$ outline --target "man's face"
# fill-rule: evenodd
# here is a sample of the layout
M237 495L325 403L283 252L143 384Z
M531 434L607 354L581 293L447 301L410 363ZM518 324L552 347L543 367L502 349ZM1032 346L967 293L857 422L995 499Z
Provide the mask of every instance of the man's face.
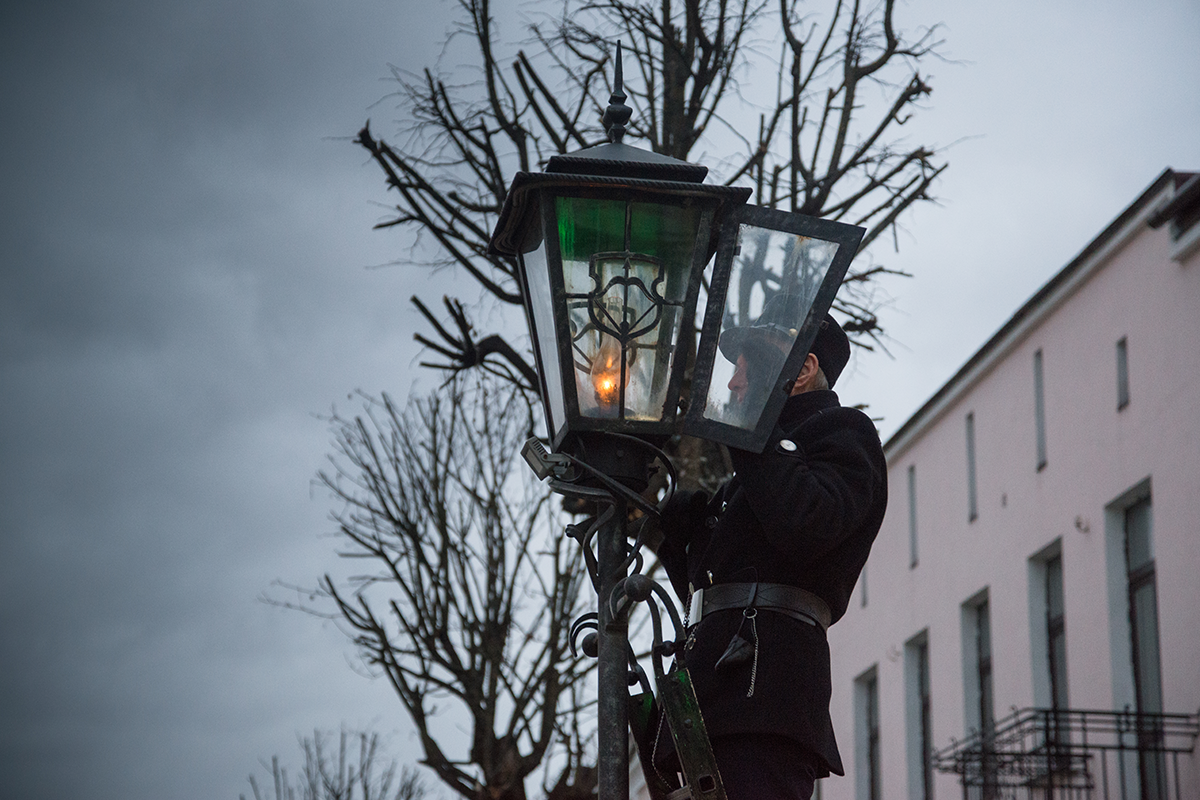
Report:
M745 350L738 354L735 366L735 371L727 386L730 392L731 403L735 407L745 409L749 395L755 395L757 400L761 401L770 387L762 383L759 370L766 366L778 371L786 357L790 343L780 342L772 342L773 346L768 346ZM797 385L792 389L792 395L803 390L803 386ZM804 364L802 366L800 378L804 377Z
M759 371L764 370L770 371L772 375L777 375L791 349L792 341L769 336L765 336L749 342L739 353L735 363L735 371L727 386L735 402L742 403L757 380L761 382L765 376Z
M748 362L744 352L738 354L736 362L735 371L727 386L735 403L739 405L743 404L749 387L748 368L749 370Z
M765 338L748 344L737 355L734 374L728 383L730 409L734 414L744 418L756 418L761 412L787 355L790 343Z

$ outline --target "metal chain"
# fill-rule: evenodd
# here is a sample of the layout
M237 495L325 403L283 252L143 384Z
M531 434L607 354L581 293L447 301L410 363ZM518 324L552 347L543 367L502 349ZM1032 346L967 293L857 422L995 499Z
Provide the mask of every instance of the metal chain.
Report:
M751 677L748 691L746 697L749 698L753 696L755 689L759 651L759 639L757 633L755 620L757 615L757 609L752 609L750 614L745 615L751 621L751 629L753 640L753 657Z
M670 782L667 777L659 768L657 754L662 731L666 720L665 711L660 716L652 748L651 759L651 766L660 779L666 784L670 786Z

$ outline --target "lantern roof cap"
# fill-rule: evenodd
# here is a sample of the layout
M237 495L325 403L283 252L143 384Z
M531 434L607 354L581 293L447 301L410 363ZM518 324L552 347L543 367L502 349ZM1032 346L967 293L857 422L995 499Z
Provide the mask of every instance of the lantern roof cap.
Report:
M706 167L619 142L609 142L571 153L551 156L544 171L548 173L614 177L634 177L655 180L676 181L686 183L702 183L709 171Z

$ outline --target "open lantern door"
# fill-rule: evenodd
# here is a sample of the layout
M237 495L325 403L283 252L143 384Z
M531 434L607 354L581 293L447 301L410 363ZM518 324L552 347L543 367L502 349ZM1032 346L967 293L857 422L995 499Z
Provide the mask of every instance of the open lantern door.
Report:
M682 432L744 450L762 452L800 369L866 231L860 227L754 206L733 207L722 221L696 359L690 398Z

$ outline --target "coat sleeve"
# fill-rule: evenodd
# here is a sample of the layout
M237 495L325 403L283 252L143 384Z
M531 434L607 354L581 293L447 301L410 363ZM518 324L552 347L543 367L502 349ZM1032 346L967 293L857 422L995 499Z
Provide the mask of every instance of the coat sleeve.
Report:
M688 590L687 559L688 547L695 532L702 523L703 515L709 499L704 491L679 491L674 495L663 510L661 526L664 538L658 549L657 554L672 584L673 588L682 601L686 603Z
M855 409L838 409L806 423L786 437L777 431L762 454L730 450L748 502L767 539L780 550L790 554L802 549L809 558L819 558L855 533L880 502L886 502L886 466L877 434L869 418ZM795 450L779 445L783 437L795 444Z

